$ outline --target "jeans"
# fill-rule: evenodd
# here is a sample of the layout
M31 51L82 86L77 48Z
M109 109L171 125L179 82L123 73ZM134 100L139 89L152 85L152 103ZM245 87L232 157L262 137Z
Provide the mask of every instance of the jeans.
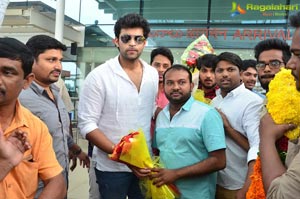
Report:
M98 186L99 184L99 190L101 197L101 199L126 199L126 196L128 196L128 199L144 199L139 186L139 180L133 173L129 172L106 172L100 171L95 168L96 175Z

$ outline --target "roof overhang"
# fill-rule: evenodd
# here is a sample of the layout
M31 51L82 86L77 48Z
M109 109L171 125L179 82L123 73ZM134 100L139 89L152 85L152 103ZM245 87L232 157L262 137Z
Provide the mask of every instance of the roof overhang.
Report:
M11 37L18 38L20 41L25 42L34 35L41 34L49 35L54 37L55 31L55 10L51 8L45 4L41 2L31 2L31 4L26 6L16 3L10 3L6 11L4 19L1 27L0 28L0 37ZM77 46L84 46L84 32L85 26L65 16L64 26L63 33L63 43L68 46L71 46L71 43L77 42Z

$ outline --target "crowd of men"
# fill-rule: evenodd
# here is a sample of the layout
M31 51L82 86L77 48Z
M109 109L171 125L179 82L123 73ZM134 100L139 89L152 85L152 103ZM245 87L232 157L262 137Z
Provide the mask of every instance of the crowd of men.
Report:
M150 65L140 58L145 47L150 30L150 26L147 20L138 14L128 14L118 19L114 27L115 38L114 43L120 53L93 70L87 75L79 97L78 112L78 127L82 136L90 142L93 147L91 166L89 157L73 140L70 130L70 118L59 89L55 84L59 80L62 69L62 54L66 49L65 45L53 38L45 35L32 36L25 44L13 38L0 38L0 198L67 198L69 162L73 158L73 169L78 158L82 166L93 170L91 183L90 198L113 199L143 199L145 196L139 184L141 179L149 177L157 187L174 184L180 192L179 198L184 199L206 198L211 199L244 199L251 183L251 176L258 152L261 158L263 184L267 198L296 198L300 193L300 147L298 139L290 142L287 155L290 162L287 166L282 163L276 150L276 140L288 131L300 127L294 124L276 124L268 113L262 115L266 99L264 95L253 90L257 80L265 91L269 92L269 84L283 67L291 70L291 74L295 77L295 86L300 93L300 11L290 17L290 23L295 29L291 46L281 39L269 39L261 41L255 46L254 52L256 60L242 60L237 54L230 52L223 52L217 55L208 54L198 58L199 82L197 89L202 89L205 97L211 100L210 105L193 99L193 91L194 85L191 71L187 67L180 64L173 64L174 58L170 49L163 47L152 50ZM109 159L108 154L112 153L119 140L131 130L143 129L149 150L159 156L163 167L159 168L141 168Z

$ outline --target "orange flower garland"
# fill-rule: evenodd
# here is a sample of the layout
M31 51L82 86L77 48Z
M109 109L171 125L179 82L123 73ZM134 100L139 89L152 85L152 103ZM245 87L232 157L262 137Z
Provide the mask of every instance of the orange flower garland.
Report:
M262 180L261 165L260 157L258 155L258 158L257 158L254 166L253 173L250 177L251 181L251 184L246 195L246 199L263 199L265 198L265 194Z

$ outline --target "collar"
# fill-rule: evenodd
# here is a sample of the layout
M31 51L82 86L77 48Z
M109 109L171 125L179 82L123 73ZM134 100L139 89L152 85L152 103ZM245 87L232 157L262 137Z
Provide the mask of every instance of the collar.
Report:
M41 95L45 92L46 92L44 88L45 87L40 86L39 84L34 81L33 81L30 86L30 87L32 90L40 95ZM59 88L53 83L49 86L51 89L51 90L55 90L55 91L59 92Z
M110 65L111 70L115 73L121 76L123 76L128 77L128 76L120 64L119 60L119 56L121 55L116 56L114 59L113 57L114 63ZM141 59L139 59L140 62L143 68L143 71L145 71L145 68L146 62L145 62Z
M227 94L225 97L229 96L227 97L233 97L238 95L242 92L241 91L246 89L244 85L244 83L243 83L228 93ZM218 93L221 95L221 92Z
M193 96L191 96L182 107L183 110L188 111L191 109L193 102L194 104L195 98L194 100Z
M29 127L29 123L28 123L27 119L24 114L26 112L22 109L24 109L21 104L19 100L17 100L16 103L15 115L12 121L10 126L7 128L5 132L10 132L18 128L22 127L26 126L24 127Z
M234 89L230 92L227 94L231 94L231 96L237 96L242 90L246 89L244 85L244 83L242 83L242 84L238 86L238 87Z
M192 105L193 104L195 100L193 96L191 96L181 108L180 110L189 111L191 109ZM167 114L169 111L169 103L164 110L165 110Z

